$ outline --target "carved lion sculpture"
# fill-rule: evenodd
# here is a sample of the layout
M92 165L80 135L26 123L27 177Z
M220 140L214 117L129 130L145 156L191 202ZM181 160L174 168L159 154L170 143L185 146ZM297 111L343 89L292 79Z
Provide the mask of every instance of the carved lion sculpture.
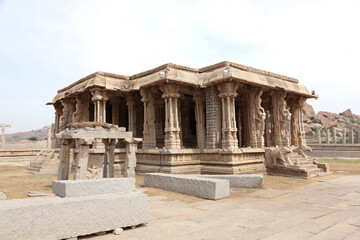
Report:
M307 154L306 156L306 152L312 152L312 151L311 147L310 147L306 145L302 145L294 149L294 152L297 152L305 158L308 159Z
M271 152L271 165L283 165L281 166L293 165L293 164L290 159L289 160L288 154L294 152L288 147L276 147L278 148L274 148Z

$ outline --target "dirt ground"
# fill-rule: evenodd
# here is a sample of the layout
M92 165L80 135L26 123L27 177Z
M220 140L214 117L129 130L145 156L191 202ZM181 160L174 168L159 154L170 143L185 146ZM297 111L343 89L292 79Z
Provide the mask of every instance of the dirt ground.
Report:
M51 193L51 181L56 179L57 175L35 175L27 172L25 166L2 166L0 168L0 192L4 192L9 200L10 199L27 198L28 191L38 191L46 193ZM330 168L333 174L325 177L315 178L309 180L296 178L264 175L264 184L263 188L268 189L275 189L288 190L301 188L308 184L319 181L336 178L343 176L356 175L360 175L360 159L321 159L320 162L325 162L330 164ZM166 197L166 201L172 201L193 202L200 201L201 199L194 197L153 188L146 188L146 193L150 196L162 196ZM253 192L258 189L231 189L231 195L240 197ZM136 183L138 188L143 188L143 176L136 176Z

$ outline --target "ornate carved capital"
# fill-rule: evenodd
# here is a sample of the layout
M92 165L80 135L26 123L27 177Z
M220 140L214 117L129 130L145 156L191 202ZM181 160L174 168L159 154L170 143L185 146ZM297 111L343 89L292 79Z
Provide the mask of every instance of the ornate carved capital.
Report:
M238 94L237 93L237 89L239 85L239 83L235 82L225 82L217 85L217 88L220 93L219 96L220 98L231 97L235 98Z
M160 86L161 91L163 92L162 96L164 99L169 98L178 98L180 97L179 90L180 86L175 84L167 84Z

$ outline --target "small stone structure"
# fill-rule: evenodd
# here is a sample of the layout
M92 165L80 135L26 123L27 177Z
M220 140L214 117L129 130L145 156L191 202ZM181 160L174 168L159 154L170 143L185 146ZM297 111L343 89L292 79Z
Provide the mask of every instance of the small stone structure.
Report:
M146 224L149 218L148 211L148 196L140 191L135 190L135 182L134 178L114 178L112 179L98 179L55 181L53 183L53 191L57 196L31 198L0 201L0 239L8 239L29 240L46 239L53 240L74 238L85 235L128 227L134 227L141 224Z
M57 149L42 149L35 157L30 163L30 164L27 170L32 173L37 175L50 174L54 174L58 173L59 157L59 150Z
M68 125L66 129L55 136L61 141L60 156L60 161L58 171L58 180L65 180L69 179L70 165L70 147L74 140L76 145L78 146L78 151L76 159L74 179L99 178L110 178L114 177L115 144L119 138L126 142L126 160L124 174L125 177L135 177L136 155L135 155L137 143L143 140L140 138L132 138L132 132L126 132L124 128L119 128L115 125L108 124L100 122L89 122L91 123L72 124ZM89 151L90 145L98 143L99 141L104 143L105 147L104 161L98 166L89 166Z
M5 128L7 127L11 127L11 125L7 124L0 124L1 130L1 148L5 148Z

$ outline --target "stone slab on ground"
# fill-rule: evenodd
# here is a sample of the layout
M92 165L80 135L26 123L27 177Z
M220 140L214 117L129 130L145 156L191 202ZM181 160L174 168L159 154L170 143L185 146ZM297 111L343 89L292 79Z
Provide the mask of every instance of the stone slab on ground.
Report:
M194 196L202 198L215 200L227 197L229 196L229 181L227 180L216 179L204 178L198 176L184 175L169 174L155 173L148 173L144 175L144 185L148 187L158 188L166 190L180 193Z
M198 176L201 177L219 179L229 180L231 188L232 187L236 187L240 188L244 187L247 188L261 188L263 185L263 174L241 174L239 175L202 175Z
M0 202L0 214L1 218L0 225L0 239L61 239L74 237L91 234L98 232L113 230L117 228L121 228L143 224L148 222L148 198L145 194L136 191L132 192L119 194L119 193L67 198L51 197L9 200Z
M74 197L94 195L101 194L116 193L120 193L129 192L135 190L135 178L104 178L102 179L93 179L71 180L56 180L52 182L52 187L53 191L57 196L64 197Z

